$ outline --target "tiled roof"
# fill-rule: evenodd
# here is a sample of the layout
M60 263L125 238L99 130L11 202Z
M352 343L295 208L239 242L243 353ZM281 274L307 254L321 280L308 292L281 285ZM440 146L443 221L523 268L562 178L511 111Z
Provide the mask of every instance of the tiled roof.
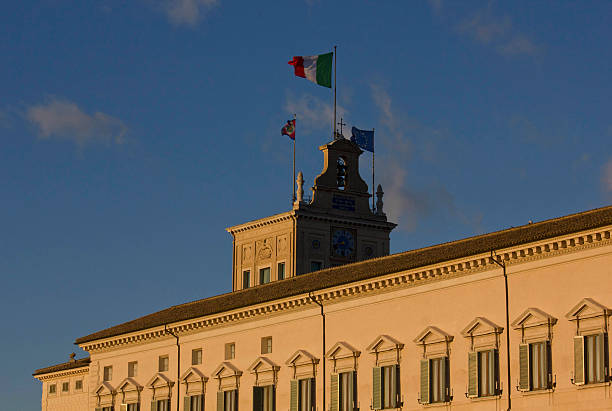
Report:
M34 376L52 373L62 371L84 367L89 365L90 361L90 357L85 357L87 358L83 358L48 367L39 369L34 372L33 375Z
M77 339L75 345L186 320L221 313L227 311L353 282L429 265L482 253L506 248L612 224L612 205L567 216L521 226L428 247L332 268L326 269L247 289L224 294L172 307Z

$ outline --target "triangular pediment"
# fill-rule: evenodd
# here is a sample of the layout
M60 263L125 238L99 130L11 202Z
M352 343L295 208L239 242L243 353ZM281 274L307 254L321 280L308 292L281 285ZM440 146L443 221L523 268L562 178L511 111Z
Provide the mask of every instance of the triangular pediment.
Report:
M150 388L169 387L174 385L174 382L167 377L167 376L162 373L157 373L148 381L149 382L145 385Z
M116 392L112 386L108 382L104 381L99 384L96 388L94 392L99 396L104 395L114 395Z
M247 370L252 373L257 373L267 371L278 371L281 367L277 365L268 358L266 357L258 357L251 365Z
M365 349L372 353L391 350L402 349L405 345L394 338L388 335L380 335Z
M208 381L208 379L201 371L194 367L190 367L189 369L184 372L180 379L182 383L183 382L204 382Z
M566 319L574 320L580 318L589 318L603 316L608 316L611 314L611 310L605 306L601 304L590 298L583 298L580 302L573 307L566 315Z
M464 337L478 336L490 334L499 334L504 331L502 327L487 319L483 317L477 317L469 323L461 332Z
M515 329L534 327L549 324L552 325L556 324L557 319L549 314L539 309L531 307L527 309L519 316L515 319L511 325Z
M417 344L433 344L441 342L449 342L453 341L454 337L437 327L433 326L429 326L422 331L413 341Z
M304 350L298 350L286 361L286 365L294 366L306 364L318 364L320 360L308 352Z
M215 370L213 374L215 378L222 378L234 376L238 376L242 375L242 371L241 371L231 363L226 361L221 363Z
M361 352L344 341L339 341L326 353L326 357L331 359L335 358L360 357Z
M139 384L138 384L133 378L129 377L123 380L119 385L117 389L119 391L140 391L144 388Z

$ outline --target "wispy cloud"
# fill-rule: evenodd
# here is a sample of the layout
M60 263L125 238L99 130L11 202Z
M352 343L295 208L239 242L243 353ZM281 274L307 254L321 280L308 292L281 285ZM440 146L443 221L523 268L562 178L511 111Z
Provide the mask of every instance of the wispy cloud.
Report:
M171 23L177 26L188 26L192 27L197 25L197 24L206 14L209 11L218 4L218 0L160 0L160 6L167 15Z
M291 115L296 114L298 129L303 129L308 132L329 129L331 138L331 130L333 119L333 107L331 103L326 102L319 98L307 93L297 96L290 92L288 92L284 108L287 113ZM337 122L349 112L344 106L337 105Z
M612 159L611 159L606 163L604 165L602 171L602 180L604 191L608 193L612 192Z
M26 117L38 130L41 139L61 139L71 141L80 146L93 142L111 142L119 144L123 143L127 128L123 121L100 111L92 114L87 114L76 104L66 100L54 98L43 104L33 105L27 108Z
M413 231L419 221L437 212L441 212L458 219L465 224L470 226L474 232L481 232L481 215L466 213L457 207L453 196L444 185L434 182L425 189L416 188L412 183L409 164L412 158L418 156L420 160L433 163L440 159L434 143L448 138L448 131L427 126L416 119L395 109L392 98L383 86L372 83L371 90L372 98L380 113L380 122L386 139L379 140L382 144L379 166L377 168L385 184L385 211L393 222L397 222L400 230Z

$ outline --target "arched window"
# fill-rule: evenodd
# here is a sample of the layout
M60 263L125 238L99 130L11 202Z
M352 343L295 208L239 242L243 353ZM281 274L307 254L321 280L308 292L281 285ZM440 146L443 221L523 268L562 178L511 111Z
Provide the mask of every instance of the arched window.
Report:
M342 157L338 157L337 164L337 185L339 189L344 190L344 189L346 185L346 177L347 165L346 160Z

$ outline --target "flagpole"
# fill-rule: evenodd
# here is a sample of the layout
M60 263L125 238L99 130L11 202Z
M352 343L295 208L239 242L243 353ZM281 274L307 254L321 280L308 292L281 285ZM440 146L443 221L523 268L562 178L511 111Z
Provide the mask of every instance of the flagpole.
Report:
M336 138L336 68L337 70L336 61L336 46L334 46L334 109L333 120L333 124L332 131L333 129L333 134L332 136L334 141Z
M293 203L291 204L295 203L295 135L294 133L293 142L293 179L291 185L293 188ZM296 130L296 124L295 126L297 115L293 113L293 131L295 134Z
M375 212L375 164L374 141L373 142L372 161L372 212ZM373 127L373 134L374 134L375 130ZM372 139L374 140L374 135Z

